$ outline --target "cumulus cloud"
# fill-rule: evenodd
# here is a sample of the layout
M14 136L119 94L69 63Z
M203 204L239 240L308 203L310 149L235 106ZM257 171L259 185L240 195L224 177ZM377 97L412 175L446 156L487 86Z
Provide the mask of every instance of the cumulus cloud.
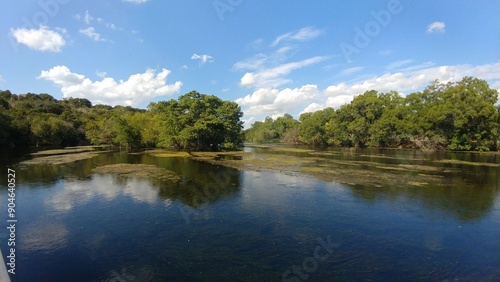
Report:
M346 83L341 83L329 86L324 92L329 96L326 102L326 106L337 108L342 105L348 103L357 95L370 90L376 90L380 92L388 92L392 90L397 91L403 94L408 94L411 92L420 90L436 79L443 83L450 82L459 81L466 76L471 76L480 78L492 82L491 86L496 89L500 88L500 63L489 64L477 66L465 65L443 66L429 66L428 62L423 64L407 68L406 71L391 73L390 72L361 81L348 84Z
M427 33L444 33L445 31L445 24L446 23L437 21L428 25L427 29Z
M255 87L259 88L270 87L277 87L290 81L290 80L283 77L288 74L294 70L302 68L322 61L327 59L327 57L318 56L310 58L300 61L287 63L273 67L269 68L261 69L255 72L246 72L240 80L240 85L246 87Z
M352 95L338 95L334 97L328 97L325 104L325 107L331 107L336 109L343 105L347 104L353 100L354 96Z
M325 107L324 105L317 103L311 103L303 110L299 113L299 116L303 114L304 113L313 112L324 109Z
M214 62L213 57L209 55L205 54L199 55L195 53L191 57L192 60L200 60L201 64L204 64L208 62Z
M290 32L283 34L279 36L272 42L271 46L275 46L279 44L280 42L285 41L308 41L313 39L323 34L323 31L321 30L310 27L305 27L295 32Z
M386 73L380 76L373 77L369 79L351 84L341 83L329 86L325 92L331 95L342 94L352 95L359 94L372 89L382 92L387 92L391 90L402 92L414 91L426 86L430 82L437 79L442 82L457 81L461 80L464 76L473 76L488 80L500 80L500 62L494 64L490 64L478 66L465 65L443 66L432 67L404 72Z
M173 84L167 84L167 78L170 73L168 69L163 69L157 75L155 70L151 69L146 70L146 72L132 75L125 81L121 80L118 82L110 77L106 77L99 81L93 81L81 74L71 72L68 67L62 65L56 66L46 71L42 71L38 78L47 80L52 82L61 88L64 98L74 97L75 98L86 98L90 100L94 103L100 103L114 105L125 105L136 106L145 101L149 101L153 98L167 95L171 95L180 91L182 84L179 80Z
M61 51L61 49L66 43L64 39L61 34L54 30L49 29L47 26L41 26L37 29L29 29L23 28L11 29L11 33L18 43L23 44L32 49L40 51L59 52ZM59 29L63 34L67 31L64 29Z
M355 96L370 90L376 90L380 92L396 91L403 95L422 90L431 82L437 79L442 83L459 81L466 76L471 76L486 80L490 83L491 87L500 91L500 62L476 66L468 65L436 66L431 62L426 62L407 67L394 72L389 72L376 76L372 76L366 79L350 82L343 82L331 85L320 91L316 85L306 85L300 88L291 89L287 88L282 90L278 88L260 88L251 93L235 101L242 106L246 120L259 120L266 116L271 116L282 113L289 113L297 117L304 113L323 109L327 107L332 107L336 109L345 104L350 103ZM400 65L407 66L407 62Z
M242 98L237 99L236 103L246 107L245 115L258 115L260 114L273 115L291 112L295 110L297 106L302 105L305 101L309 101L317 97L319 93L317 85L308 84L298 88L293 88L295 89L287 88L281 90L270 88L261 88Z

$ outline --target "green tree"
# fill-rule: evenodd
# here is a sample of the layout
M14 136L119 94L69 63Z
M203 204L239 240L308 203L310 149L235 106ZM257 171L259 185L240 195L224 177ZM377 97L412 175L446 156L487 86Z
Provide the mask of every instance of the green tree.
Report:
M185 149L200 150L207 150L205 149L217 150L219 146L226 147L235 147L241 145L242 141L242 132L241 134L242 123L240 119L243 115L240 108L236 103L222 100L216 96L201 94L195 91L192 91L179 97L178 101L172 100L165 102L160 102L153 105L154 111L159 114L161 131L158 144L163 147L168 147L172 146Z
M448 141L448 148L452 150L475 150L484 151L495 150L498 136L498 112L494 105L498 99L498 92L490 87L486 81L470 77L466 77L459 82L449 86L445 90L442 94L443 103L438 103L443 107L438 107L444 114L441 126L446 126L446 129L442 129Z
M306 144L315 145L327 145L328 139L326 132L326 124L334 117L335 113L334 108L327 108L311 113L311 112L302 114L299 119L300 123L299 128L299 137L300 141Z
M31 123L31 130L34 137L36 141L36 146L43 145L64 145L68 140L73 133L74 135L74 129L71 123L67 122L63 120L59 117L55 115L51 114L47 114L43 115L39 115L34 117Z
M401 124L404 114L403 105L404 107L404 98L396 92L380 93L378 97L381 101L382 113L379 118L375 119L368 130L370 136L369 141L370 146L384 147L391 146L396 146L400 144L404 135L400 132Z

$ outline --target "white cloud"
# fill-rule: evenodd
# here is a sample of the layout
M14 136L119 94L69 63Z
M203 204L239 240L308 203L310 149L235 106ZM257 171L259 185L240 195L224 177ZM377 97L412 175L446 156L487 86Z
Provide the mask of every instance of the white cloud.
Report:
M284 113L289 113L297 117L304 113L323 109L327 107L332 107L336 109L345 104L350 103L355 96L370 90L376 90L380 92L396 91L403 95L422 90L436 79L443 83L459 81L466 76L477 77L488 81L491 87L500 91L500 62L496 63L477 66L465 65L441 66L434 66L432 62L424 62L424 63L408 67L397 72L391 72L350 83L344 82L328 86L321 94L316 85L307 85L300 88L291 89L261 88L250 94L235 101L242 106L246 119L258 120L263 117Z
M360 66L358 67L353 67L342 70L340 74L343 75L350 75L357 72L362 71L365 67Z
M196 54L193 54L191 57L192 60L200 60L201 64L204 64L208 62L214 62L213 57L209 55L205 54L200 55Z
M83 15L78 13L73 17L79 21L81 21L88 25L90 25L92 22L96 22L106 28L114 31L118 30L123 32L124 28L120 27L113 23L109 22L107 22L104 18L100 17L94 18L87 9L83 14ZM96 36L95 30L90 30L95 33L91 36ZM81 29L80 32L82 32L82 30L89 30L88 28L86 29ZM90 33L90 31L86 32Z
M353 100L354 96L348 95L338 95L334 97L328 97L326 103L326 107L331 107L336 109L345 104L347 104Z
M87 24L91 24L90 23L93 19L93 18L90 14L88 10L87 9L83 17L83 21Z
M247 128L251 128L249 127L254 123L255 119L255 117L251 117L247 119L242 119L245 129Z
M257 39L252 42L248 45L248 47L253 49L257 49L261 48L261 47L264 42L265 41L261 38Z
M103 71L102 72L98 71L96 71L96 75L102 78L103 78L107 77L107 73Z
M245 72L240 79L240 86L257 89L262 88L275 88L292 81L287 76L293 71L325 60L332 57L320 56L311 57L298 61L290 61L291 56L296 54L299 50L299 46L286 45L276 47L280 42L301 41L305 41L313 39L323 33L323 30L314 29L309 27L305 27L295 32L291 32L278 36L271 45L273 51L266 53L259 53L250 58L236 62L233 66L233 70L239 71L244 70ZM257 41L262 43L262 40Z
M19 43L23 44L32 49L40 51L60 52L62 48L66 43L62 36L57 31L51 30L46 26L41 26L37 29L27 29L23 28L11 29L11 33L17 41ZM62 28L62 32L64 33L67 31Z
M142 4L148 2L148 0L123 0L121 1L132 3L138 4Z
M93 81L83 75L71 72L69 68L65 66L56 66L47 71L42 71L38 78L48 80L60 87L65 99L71 97L78 98L86 98L90 100L94 103L101 103L113 105L125 105L136 106L145 101L149 101L153 98L166 95L171 95L180 91L182 84L179 80L173 84L167 84L167 78L170 73L168 69L164 69L156 75L155 70L151 69L146 70L146 72L132 75L125 81L121 80L117 82L112 78L108 77L104 78L100 81Z
M281 85L290 81L290 80L283 77L288 74L292 71L298 69L308 66L312 64L320 62L328 58L327 57L318 56L310 58L300 61L287 63L270 68L266 69L262 69L255 72L247 72L240 80L240 86L261 88L270 87L277 87Z
M285 41L308 41L313 39L323 34L323 30L316 29L309 27L305 27L296 32L290 32L283 34L279 36L272 42L271 46L275 46L279 44L280 42Z
M323 66L323 70L328 71L329 71L341 65L339 64L328 64L330 65Z
M252 58L241 61L235 63L233 67L236 70L245 70L243 69L255 70L263 68L269 59L270 56L268 56L264 54L258 54L253 57Z
M444 33L445 31L445 24L446 23L437 21L428 25L427 29L427 33Z
M89 27L85 29L80 29L79 31L80 33L85 35L91 39L95 41L105 41L101 36L99 33L95 32L95 28L93 27Z
M403 60L395 61L389 64L386 68L390 70L402 67L402 66L413 63L414 60L410 59L406 59L408 60Z
M303 113L312 112L313 112L324 109L325 107L324 105L317 103L312 103L308 105L304 110L300 112L298 116L302 115Z
M423 69L431 67L435 65L432 61L428 61L423 63L411 66L401 69L400 72L404 72L415 71L421 69Z
M443 83L454 81L459 81L466 76L472 76L492 82L492 87L498 88L500 80L500 63L489 64L478 66L465 65L443 66L429 66L429 62L409 68L405 71L392 73L388 72L380 76L372 77L368 79L348 84L346 83L341 83L329 86L324 93L330 96L326 102L327 106L337 107L351 101L355 95L361 94L370 90L376 90L380 92L388 92L392 90L405 94L414 91L419 91L436 79Z
M291 112L298 106L317 97L319 93L317 85L309 84L301 87L292 89L288 88L281 90L269 88L261 88L242 98L237 99L235 102L248 108L244 110L245 115L250 115L250 116L262 114L273 115Z
M260 53L255 55L251 58L241 61L235 63L232 69L239 70L256 70L263 69L270 65L277 65L282 64L283 61L287 60L289 55L288 53L294 49L289 46L284 46L274 51L269 54Z

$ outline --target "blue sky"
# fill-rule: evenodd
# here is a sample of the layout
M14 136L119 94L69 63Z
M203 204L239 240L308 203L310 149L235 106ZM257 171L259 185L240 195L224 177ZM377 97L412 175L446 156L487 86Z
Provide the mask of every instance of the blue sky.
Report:
M95 103L118 104L146 108L150 101L168 100L193 90L240 103L247 126L268 116L276 117L288 112L297 118L303 112L317 110L329 106L336 108L367 90L373 89L383 92L394 90L404 95L421 90L433 80L458 81L464 76L475 76L487 80L493 88L500 89L498 0L467 1L461 0L425 1L386 0L382 1L310 1L190 0L165 1L157 0L28 0L24 1L2 1L0 7L6 12L0 20L0 89L8 89L15 93L48 93L57 98L84 97Z

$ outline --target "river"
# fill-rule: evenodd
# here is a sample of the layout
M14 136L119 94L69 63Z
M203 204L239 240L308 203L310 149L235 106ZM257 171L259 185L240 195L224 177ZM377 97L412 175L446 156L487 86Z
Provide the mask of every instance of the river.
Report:
M236 169L181 157L156 157L151 155L122 152L103 153L93 158L60 165L23 165L18 162L31 157L25 153L11 153L2 160L0 246L6 263L8 253L7 168L15 169L16 274L10 276L13 281L309 281L498 281L500 277L500 218L500 154L491 154L362 149L332 149L320 152L308 166L339 167L355 162L358 167L340 175L339 181L297 171L285 171L278 169ZM119 163L145 164L167 169L178 174L181 180L172 182L97 173L93 169L100 166ZM256 157L267 154L263 148L244 148ZM308 159L303 153L285 151L280 154ZM367 171L388 177L374 179L372 186ZM432 181L412 180L432 175Z

